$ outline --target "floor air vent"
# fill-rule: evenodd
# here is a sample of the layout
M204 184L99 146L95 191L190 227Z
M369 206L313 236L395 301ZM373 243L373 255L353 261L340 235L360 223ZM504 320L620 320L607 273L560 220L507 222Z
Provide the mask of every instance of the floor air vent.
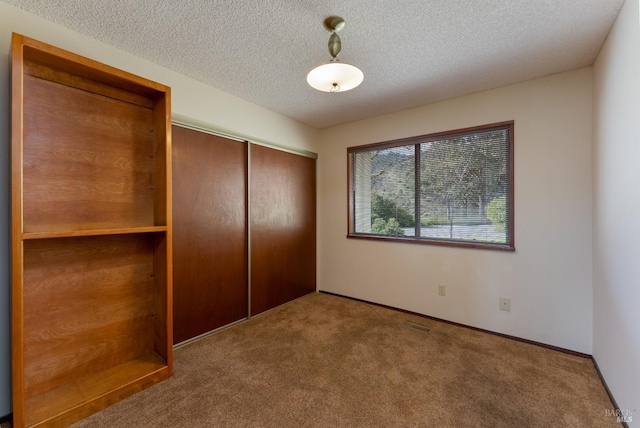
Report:
M430 330L430 328L426 326L419 324L407 321L403 324L407 327L422 331L427 332L431 331Z

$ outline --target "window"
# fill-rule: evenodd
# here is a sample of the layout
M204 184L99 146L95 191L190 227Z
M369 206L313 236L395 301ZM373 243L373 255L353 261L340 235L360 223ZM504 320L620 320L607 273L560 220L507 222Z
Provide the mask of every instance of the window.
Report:
M369 145L348 148L349 182L349 237L401 241L514 251L513 216L513 121Z

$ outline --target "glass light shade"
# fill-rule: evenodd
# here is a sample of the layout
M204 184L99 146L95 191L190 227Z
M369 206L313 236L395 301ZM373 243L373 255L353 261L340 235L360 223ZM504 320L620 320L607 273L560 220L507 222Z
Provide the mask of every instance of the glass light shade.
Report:
M356 67L348 64L332 61L332 62L319 66L310 71L307 77L309 85L318 90L326 92L343 92L354 88L361 84L364 78L362 71Z

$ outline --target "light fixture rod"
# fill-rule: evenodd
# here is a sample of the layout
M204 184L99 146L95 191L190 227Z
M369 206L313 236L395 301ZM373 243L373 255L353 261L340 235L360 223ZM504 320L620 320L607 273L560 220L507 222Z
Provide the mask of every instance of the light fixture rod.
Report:
M328 47L330 55L335 59L337 57L341 50L341 40L337 33L333 32L328 42Z

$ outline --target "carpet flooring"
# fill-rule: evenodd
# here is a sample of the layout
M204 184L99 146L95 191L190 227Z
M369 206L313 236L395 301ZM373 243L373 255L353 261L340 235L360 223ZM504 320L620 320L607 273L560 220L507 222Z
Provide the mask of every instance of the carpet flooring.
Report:
M175 373L172 378L143 391L77 423L75 427L427 427L615 427L620 425L606 418L606 410L613 408L591 360L529 344L332 295L314 293L175 350ZM407 322L427 327L430 331L410 326Z

